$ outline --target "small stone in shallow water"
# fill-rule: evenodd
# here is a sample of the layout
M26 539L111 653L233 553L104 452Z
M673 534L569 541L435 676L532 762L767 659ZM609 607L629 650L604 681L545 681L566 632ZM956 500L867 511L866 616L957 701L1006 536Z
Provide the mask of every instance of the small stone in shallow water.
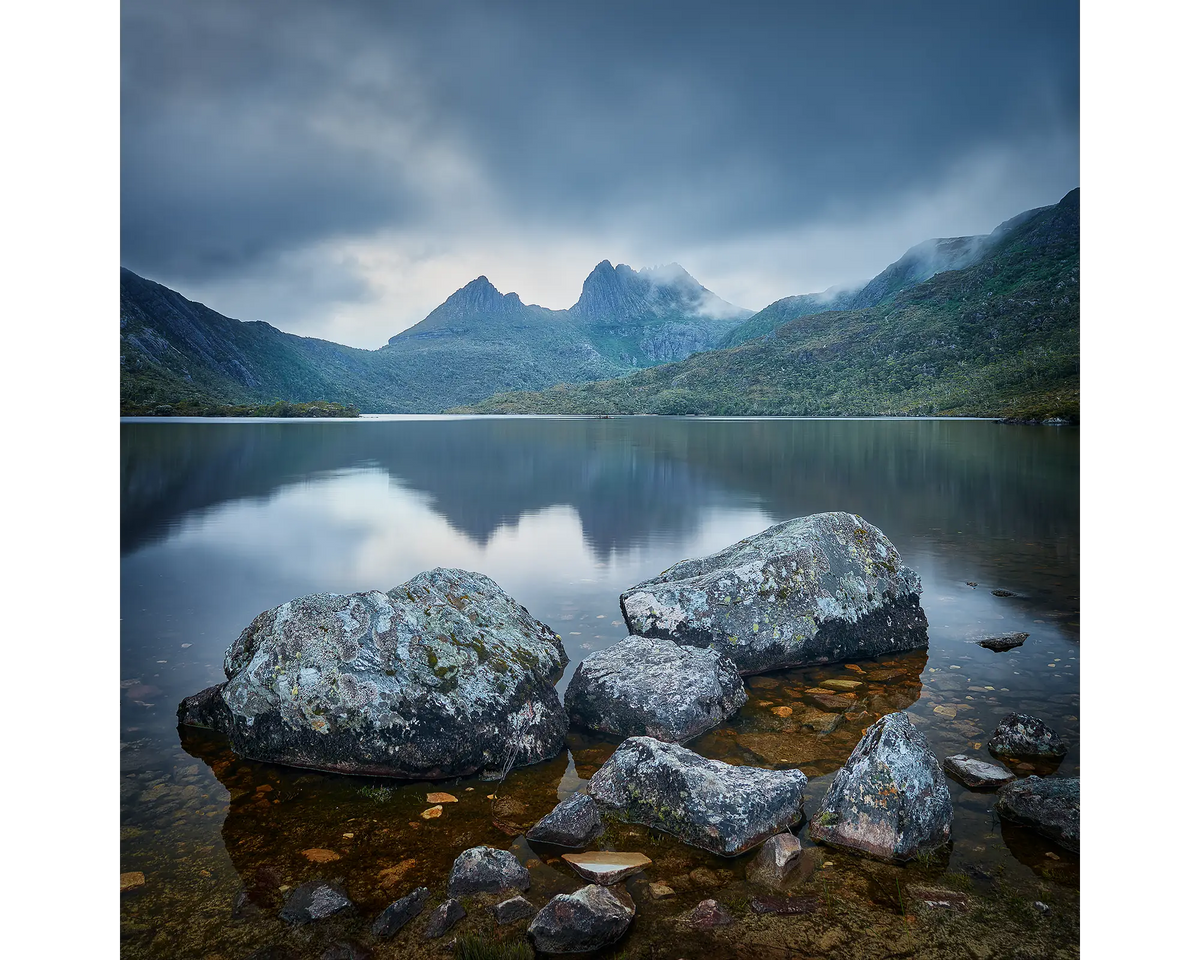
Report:
M372 935L381 940L388 940L395 936L404 926L421 912L430 895L430 891L424 887L420 887L401 899L395 901L382 911L371 926Z
M784 718L790 717L793 712L792 708L787 706L778 706L771 709L771 713L779 717Z
M1011 592L1006 590L999 589L991 591L994 596L1003 598L1010 597L1016 595Z
M675 890L665 883L653 882L648 885L648 890L652 899L659 900L669 898L676 895Z
M604 831L599 809L590 796L580 793L561 801L553 810L526 832L527 839L569 847L582 847L599 837Z
M431 804L458 803L458 798L450 794L442 792L428 793L426 797L426 802Z
M424 932L425 939L434 939L442 936L446 933L460 920L466 916L466 911L457 899L449 899L441 904L434 910Z
M339 854L334 851L323 848L312 848L301 851L304 857L312 862L322 863L334 861L341 858Z
M442 815L443 809L442 805L437 805L421 812L420 816L424 819L428 820L440 817Z
M120 888L122 893L145 886L145 876L143 872L139 871L133 871L120 874Z
M933 708L933 712L937 714L951 718L955 717L957 713L957 708L953 705L935 705Z
M644 869L652 863L651 859L640 853L599 851L579 854L563 854L562 859L573 867L581 876L595 883L610 885Z
M504 925L532 916L535 912L532 904L523 897L518 895L495 905L492 910L498 925Z
M701 902L689 913L685 916L685 920L693 926L703 929L709 929L719 926L725 926L734 922L734 918L726 906L713 899L708 899Z
M947 758L944 763L944 770L967 787L982 787L999 786L1014 780L1015 776L1002 767L969 758L964 755L956 755Z
M838 691L853 691L864 685L859 681L845 679L830 679L821 681L820 686L832 689Z
M292 892L279 915L281 919L289 923L302 924L324 919L352 908L353 904L342 887L336 883L317 880L300 885Z

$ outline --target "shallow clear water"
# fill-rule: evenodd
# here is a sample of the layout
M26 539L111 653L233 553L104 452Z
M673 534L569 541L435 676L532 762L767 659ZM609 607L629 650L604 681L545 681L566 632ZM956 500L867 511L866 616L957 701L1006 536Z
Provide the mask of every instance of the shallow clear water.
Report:
M242 957L273 943L318 957L333 937L360 939L376 911L422 882L439 895L453 857L470 845L517 846L524 860L540 855L531 900L581 885L550 849L529 850L519 834L594 771L616 745L574 732L559 759L512 773L501 787L477 781L406 785L318 774L240 760L218 737L176 729L175 711L180 699L220 680L223 652L249 621L264 609L307 593L388 589L433 565L483 571L561 636L573 664L625 636L619 592L685 557L705 555L783 519L828 510L854 511L883 530L922 578L931 647L889 660L782 672L747 680L751 702L726 724L688 745L709 757L764 766L798 766L810 776L811 811L866 727L881 713L907 709L940 756L963 752L988 759L986 742L1000 717L1015 709L1041 716L1073 743L1057 771L1071 777L1079 772L1079 436L1077 430L964 421L728 421L652 418L598 420L396 418L342 422L127 422L122 424L121 727L122 871L143 871L146 886L122 897L122 950L128 956ZM952 880L984 897L997 882L1077 901L1078 858L992 817L993 797L952 783L954 848L936 863L888 869L830 851L822 890L882 924L899 915L891 879ZM674 934L671 919L709 895L736 902L753 893L740 878L748 857L725 861L630 827L622 840L656 860L646 878L671 883L678 896L657 903L644 896L645 880L630 881L640 915L619 950L652 952L667 938L675 956L721 950ZM358 918L289 931L275 916L284 891L316 876L343 880L359 908ZM868 681L843 709L816 702L804 691L833 676ZM1023 646L1000 655L970 640L1019 629L1031 634ZM375 947L378 957L436 950L407 928L392 944ZM733 954L763 932L749 916L721 941ZM421 819L430 788L458 796L437 819ZM797 721L817 710L843 716L822 733Z

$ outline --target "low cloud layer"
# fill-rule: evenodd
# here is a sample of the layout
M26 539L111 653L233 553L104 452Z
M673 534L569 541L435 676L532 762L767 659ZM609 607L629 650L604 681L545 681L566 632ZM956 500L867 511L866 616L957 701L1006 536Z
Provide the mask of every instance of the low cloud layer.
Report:
M863 2L844 13L824 4L572 4L527 2L447 5L431 3L188 0L170 5L130 0L122 5L122 264L240 319L264 319L286 330L373 348L421 318L456 289L480 274L526 301L559 308L574 304L584 277L601 259L641 266L676 261L722 298L753 310L781 297L868 278L923 238L985 232L1025 208L1054 202L1078 183L1078 18L1071 5L1011 4L992 11L932 2L914 10Z

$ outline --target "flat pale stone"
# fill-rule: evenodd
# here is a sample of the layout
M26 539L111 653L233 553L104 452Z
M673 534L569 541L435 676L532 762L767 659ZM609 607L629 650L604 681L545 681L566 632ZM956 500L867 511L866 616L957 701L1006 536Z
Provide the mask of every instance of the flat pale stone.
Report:
M653 899L658 900L674 897L676 894L675 890L665 883L654 882L649 884L648 889L650 894Z
M145 883L145 876L143 872L139 871L122 873L120 877L121 885L121 892L142 887Z
M421 812L420 816L427 820L440 817L442 815L443 809L441 805L437 805Z
M334 851L323 848L312 848L301 851L302 855L307 859L313 862L322 863L336 861L342 857Z
M999 786L1015 779L1014 775L1003 767L971 758L965 755L957 755L946 758L943 769L968 787Z
M651 859L640 853L597 851L578 854L563 854L562 859L568 863L584 878L605 885L611 885L643 869L652 863Z
M771 709L771 713L782 718L790 717L794 710L788 706L778 706Z
M838 691L851 691L855 690L863 685L861 681L857 681L846 679L828 679L821 682L819 686L824 687Z
M459 799L450 794L443 792L428 793L426 797L426 802L432 804L457 803Z

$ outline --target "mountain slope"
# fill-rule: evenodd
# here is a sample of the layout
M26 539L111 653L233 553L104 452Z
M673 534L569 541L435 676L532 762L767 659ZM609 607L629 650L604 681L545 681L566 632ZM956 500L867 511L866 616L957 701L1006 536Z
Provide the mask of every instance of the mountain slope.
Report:
M742 346L706 353L619 379L534 393L498 396L469 408L470 412L553 413L644 413L732 415L881 415L948 414L986 416L1078 416L1079 352L1079 189L1054 206L1030 211L1001 226L989 239L982 257L965 269L945 270L914 286L889 293L876 306L803 315ZM899 267L880 287L887 290L907 272Z

